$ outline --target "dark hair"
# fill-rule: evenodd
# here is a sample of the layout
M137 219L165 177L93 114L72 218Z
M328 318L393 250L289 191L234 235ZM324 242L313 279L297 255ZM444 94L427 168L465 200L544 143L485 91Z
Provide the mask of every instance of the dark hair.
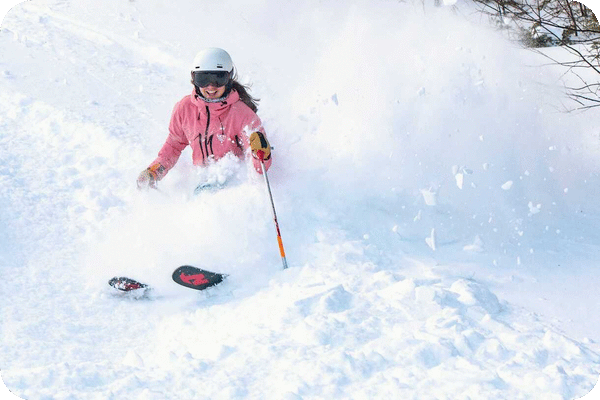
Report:
M258 109L258 103L260 100L253 97L248 93L250 86L248 85L244 85L240 84L237 80L237 71L234 70L233 75L229 84L231 89L233 89L238 92L241 101L247 105L251 109L256 113Z

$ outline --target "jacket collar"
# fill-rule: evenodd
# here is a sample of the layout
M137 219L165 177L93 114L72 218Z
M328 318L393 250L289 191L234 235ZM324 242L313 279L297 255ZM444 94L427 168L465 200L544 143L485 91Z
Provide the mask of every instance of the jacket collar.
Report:
M211 114L219 115L223 113L228 109L235 103L240 100L239 94L235 90L231 90L229 94L225 99L221 101L216 103L210 102L206 102L202 97L197 95L194 88L191 95L191 99L192 103L198 107L200 113L206 114L207 110L207 106Z

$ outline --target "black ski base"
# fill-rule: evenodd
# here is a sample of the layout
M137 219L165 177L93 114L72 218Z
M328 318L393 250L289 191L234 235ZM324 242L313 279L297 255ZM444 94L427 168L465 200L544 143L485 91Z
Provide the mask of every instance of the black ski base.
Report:
M213 272L187 265L185 265L178 268L173 272L172 279L180 285L197 290L203 290L221 283L228 275Z

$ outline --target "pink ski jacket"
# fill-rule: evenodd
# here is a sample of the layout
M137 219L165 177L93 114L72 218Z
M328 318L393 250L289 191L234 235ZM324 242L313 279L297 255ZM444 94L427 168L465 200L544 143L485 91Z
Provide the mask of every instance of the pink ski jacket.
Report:
M225 100L217 103L207 102L193 91L190 96L186 96L175 105L170 123L168 136L157 157L149 167L155 169L158 162L162 167L157 178L162 179L178 160L182 151L190 144L192 151L193 164L198 166L207 165L210 160L218 160L230 152L243 159L249 151L249 135L256 131L264 132L260 118L242 101L236 91L232 90ZM262 173L260 161L253 157L254 166L257 172ZM272 157L265 161L265 168L268 169L272 161Z

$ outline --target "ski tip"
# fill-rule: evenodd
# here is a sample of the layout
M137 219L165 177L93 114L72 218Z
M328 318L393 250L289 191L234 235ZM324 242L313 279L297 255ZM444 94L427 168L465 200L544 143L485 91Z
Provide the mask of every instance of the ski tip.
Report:
M129 278L125 277L112 277L108 282L109 285L118 290L128 292L126 291L130 291L148 288L148 285L139 282Z
M227 276L227 275L204 270L203 269L188 265L178 267L173 273L172 279L180 285L197 290L203 290L221 283Z

